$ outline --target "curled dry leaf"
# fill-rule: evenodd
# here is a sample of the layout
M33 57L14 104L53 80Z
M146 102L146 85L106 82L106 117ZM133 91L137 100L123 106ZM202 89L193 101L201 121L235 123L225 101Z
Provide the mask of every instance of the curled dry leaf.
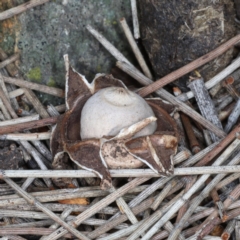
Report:
M173 165L172 158L176 153L178 141L177 136L177 127L170 115L174 108L172 105L158 98L148 99L140 99L144 102L140 107L134 108L131 118L133 118L133 123L129 125L128 119L124 119L123 126L116 130L118 134L108 134L97 137L85 138L81 139L80 134L81 128L80 124L81 114L87 100L100 90L113 87L121 93L126 93L127 95L119 100L124 108L128 104L127 97L136 98L141 98L136 94L130 91L127 88L120 80L114 78L110 75L98 74L90 85L85 77L75 71L69 64L68 57L65 55L66 71L66 93L65 97L67 110L59 119L53 131L51 141L51 148L54 158L53 165L55 169L61 169L61 163L65 162L66 153L75 164L84 169L94 172L102 180L101 184L102 188L107 188L111 186L111 177L108 168L138 168L145 164L159 174L168 175L173 174ZM148 108L148 112L146 116L142 115L143 105ZM140 112L140 117L134 116ZM147 127L151 130L144 131ZM143 132L140 136L136 133ZM133 105L132 101L129 105Z

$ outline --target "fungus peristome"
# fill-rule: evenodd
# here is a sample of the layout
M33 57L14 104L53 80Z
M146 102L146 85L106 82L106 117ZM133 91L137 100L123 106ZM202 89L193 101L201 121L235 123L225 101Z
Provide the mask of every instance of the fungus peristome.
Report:
M173 107L160 99L143 99L127 89L125 85L119 80L114 78L110 75L101 74L97 74L94 80L90 85L83 75L78 73L69 65L68 56L64 55L67 74L66 75L66 93L65 97L67 110L59 119L53 131L51 141L51 148L54 159L53 164L54 168L62 168L58 166L66 158L66 153L73 162L82 168L96 173L102 180L101 184L102 188L107 188L111 186L111 177L108 168L137 168L144 164L148 165L151 169L158 173L165 175L169 175L173 173L173 165L172 158L176 153L178 141L176 124L169 114L173 109ZM148 110L144 114L140 111L140 116L134 116L133 121L128 122L123 117L121 121L128 123L115 129L117 131L103 132L99 131L97 136L92 135L88 136L79 132L81 128L80 120L82 114L86 114L83 109L88 106L84 104L95 95L100 95L107 92L109 98L114 91L123 92L131 97L121 99L122 104L131 102L135 98L140 98L140 104L133 101L136 109L146 108ZM118 121L114 119L111 123L110 130L114 129L114 122ZM141 135L136 135L139 131ZM97 116L94 120L98 121ZM79 136L83 136L83 139Z

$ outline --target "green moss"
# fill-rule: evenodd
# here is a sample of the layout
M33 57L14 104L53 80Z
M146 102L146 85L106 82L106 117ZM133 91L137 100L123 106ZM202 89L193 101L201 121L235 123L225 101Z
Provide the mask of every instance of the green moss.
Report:
M100 65L98 65L96 71L96 73L101 73L102 69Z
M41 71L42 70L38 67L34 67L36 68L32 68L27 74L27 78L35 82L36 82L40 83L41 81L42 76Z
M56 83L55 80L51 77L48 83L47 82L47 86L52 87L56 87Z

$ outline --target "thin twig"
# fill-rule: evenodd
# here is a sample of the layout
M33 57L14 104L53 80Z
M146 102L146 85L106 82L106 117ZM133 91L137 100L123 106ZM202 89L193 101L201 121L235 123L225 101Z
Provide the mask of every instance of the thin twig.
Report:
M142 69L142 70L147 77L151 79L153 78L151 73L145 61L143 56L138 47L134 39L130 29L124 17L120 21L121 25L129 43L136 58L138 62Z
M150 178L137 178L128 183L123 186L107 196L97 203L92 206L88 209L76 217L76 219L72 222L70 223L73 224L75 226L77 226L83 221L99 211L99 210L108 205L115 200L127 192L134 187L139 185L144 182L148 180ZM56 231L50 235L46 238L50 240L57 239L62 236L68 232L62 227Z
M211 79L206 82L205 85L206 88L209 89L211 88L221 81L233 72L240 67L240 57L239 57L227 67ZM190 99L194 97L193 92L189 91L189 92L181 94L177 98L182 101L187 101L185 100Z
M123 55L123 54L116 49L107 39L96 30L89 25L86 27L89 32L106 48L118 61L122 61L127 63L131 66L134 67Z
M42 92L55 96L63 98L65 97L65 94L63 90L58 88L52 87L47 86L31 82L16 78L7 77L3 76L3 78L4 82L13 84L20 87L27 88L38 91Z
M14 119L3 121L0 122L0 127L5 126L13 125L21 123L24 123L36 120L39 120L39 115L37 114L36 114L29 116L25 117L21 117L16 119Z
M52 117L44 119L43 119L31 121L32 122L22 123L17 124L1 127L0 130L0 134L6 134L14 132L20 131L37 128L44 126L51 125L55 124L57 121L58 117Z
M191 187L187 193L185 193L183 197L177 201L169 211L151 227L149 231L144 235L143 240L151 239L152 236L157 232L159 228L165 224L188 200L199 188L206 180L209 176L209 174L204 174L197 180L195 184ZM214 163L213 165L216 166L220 165L223 161L227 159L233 150L237 148L240 143L240 142L237 138L224 152ZM153 224L151 223L152 224L148 226L150 226Z
M10 134L0 135L0 140L5 140L22 141L31 141L42 140L46 140L51 138L51 133L49 132L45 132L43 133L26 133L20 134L22 133Z
M19 54L17 53L15 54L1 62L0 63L0 69L3 68L9 64L15 61L19 58Z
M7 176L11 178L25 178L29 177L44 178L88 178L97 177L95 174L86 170L0 170L0 177ZM213 174L217 174L240 173L240 166L207 166L203 167L177 168L174 169L174 175L177 176L192 175ZM140 177L157 177L161 176L150 169L123 169L121 170L109 170L112 177L117 178Z
M145 87L138 92L143 97L148 95L152 93L166 85L181 77L208 62L214 59L222 54L230 48L232 47L240 41L240 35L237 35L220 46L214 50L208 53L179 69L172 72L164 77Z
M45 3L49 2L49 0L31 0L31 1L24 3L16 7L14 7L5 11L0 13L0 21L3 20L10 18L25 11L29 9Z
M42 118L46 118L50 117L47 111L43 106L42 104L32 90L30 89L25 88L24 90L25 94L28 99L32 104L34 108Z
M140 37L139 23L138 19L137 6L136 0L131 0L132 17L133 23L134 38L137 39L141 38Z
M191 204L191 206L190 207L182 218L181 221L172 232L171 236L171 240L174 239L176 239L179 233L180 233L183 226L187 220L191 215L195 209L201 202L205 197L209 195L210 191L214 188L219 181L227 175L225 174L219 174L204 188L200 195L197 196ZM214 164L216 164L217 161L221 161L221 162L228 157L229 157L233 149L238 149L238 145L240 142L237 138L224 152L216 161ZM233 165L233 167L236 167L235 163L236 164L238 164L240 160L239 158L240 154L239 152L229 163L229 165ZM200 178L204 178L208 179L205 177L210 175L208 175L204 175Z
M45 207L36 199L22 189L14 182L10 179L8 178L4 178L4 181L10 185L13 189L17 191L17 193L21 196L28 202L31 204L33 204L40 210L45 213L51 218L58 223L70 232L80 239L89 240L89 238L88 238L82 234L73 227L65 222L55 214L51 211ZM67 231L65 230L66 232L64 233L67 233Z
M179 110L180 110L200 124L206 128L210 130L220 137L225 137L225 132L216 127L216 126L204 118L190 107L188 106L183 102L179 100L168 92L162 88L156 91L156 93L161 97L168 101L179 108ZM136 69L127 64L123 62L117 62L117 67L118 67L122 70L127 73L135 79L140 83L144 85L147 85L152 83L152 81Z
M10 98L11 100L11 98L15 98L24 94L24 89L23 88L19 88L17 89L12 91L8 93Z

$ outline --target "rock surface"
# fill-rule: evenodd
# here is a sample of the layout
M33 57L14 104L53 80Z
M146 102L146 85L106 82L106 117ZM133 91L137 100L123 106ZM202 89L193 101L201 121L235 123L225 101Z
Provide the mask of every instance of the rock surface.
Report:
M153 68L156 78L162 77L196 59L214 49L222 43L227 41L236 34L236 29L234 20L235 16L235 11L233 1L225 0L214 1L210 0L197 1L191 0L182 1L154 0L139 0L141 36L143 44L147 52ZM228 65L232 58L232 49L198 70L207 81L208 80ZM187 77L182 81L174 83L184 87Z
M98 30L123 53L127 58L132 54L123 32L119 24L119 19L125 17L131 26L131 14L130 1L121 0L117 1L101 0L55 0L29 10L15 17L0 22L0 46L10 55L14 52L21 52L21 57L18 65L25 79L50 86L55 86L63 88L65 83L65 70L63 58L63 54L68 54L72 65L90 81L92 80L96 73L105 73L110 72L111 67L115 65L115 60L97 41L85 28L89 24ZM28 1L18 0L2 0L0 4L0 12ZM46 95L40 94L42 102L46 99Z

